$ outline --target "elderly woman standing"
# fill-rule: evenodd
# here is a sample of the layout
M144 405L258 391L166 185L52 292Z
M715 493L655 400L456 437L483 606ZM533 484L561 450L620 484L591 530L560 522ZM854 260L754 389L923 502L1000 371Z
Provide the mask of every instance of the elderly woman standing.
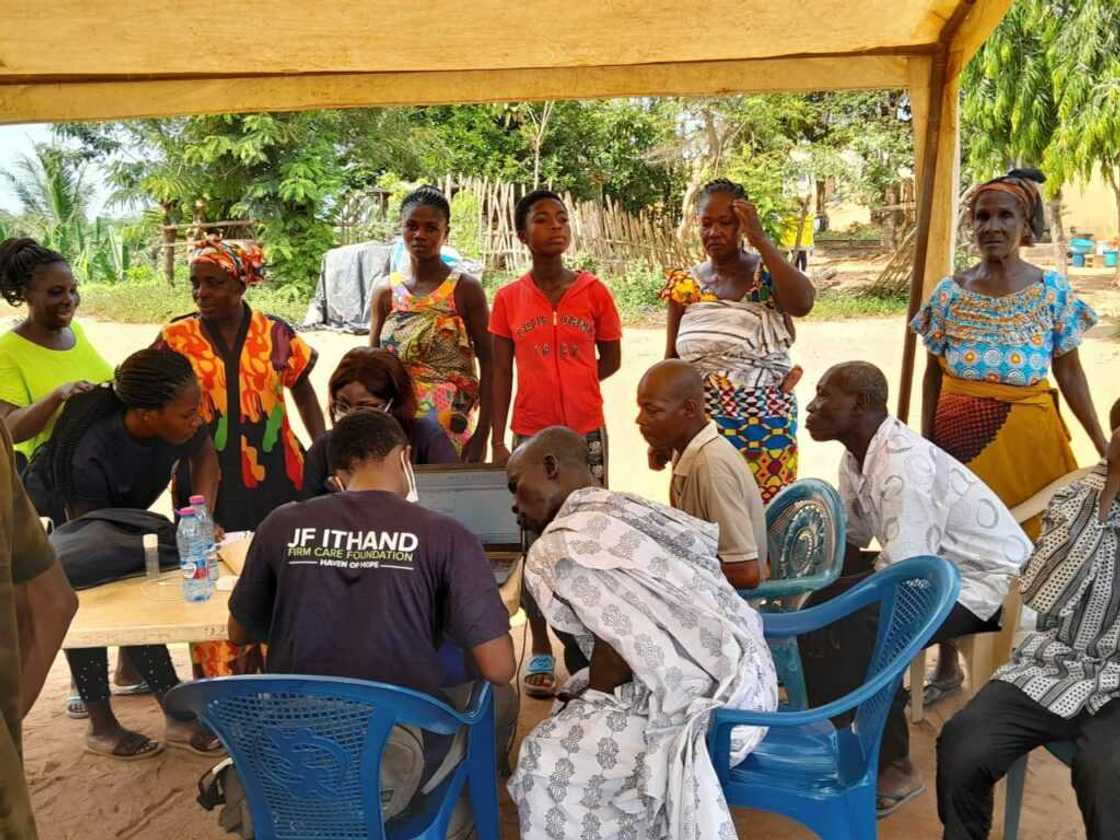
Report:
M996 492L1007 507L1015 507L1055 480L1077 468L1067 429L1059 413L1057 393L1046 378L1051 367L1063 396L1102 457L1107 447L1079 358L1078 347L1098 316L1076 296L1068 281L1056 272L1043 270L1021 259L1020 248L1032 245L1044 228L1042 201L1037 184L1046 180L1038 170L1014 170L982 185L973 192L969 212L981 261L960 274L942 280L910 326L925 342L929 357L923 384L922 433L967 466ZM937 675L925 692L930 703L960 685L963 678L955 655L943 646ZM1022 526L1032 539L1037 539L1041 523L1037 517Z
M243 300L247 288L263 281L263 253L257 244L225 241L215 237L196 244L190 256L190 283L198 311L164 325L156 342L189 358L203 392L201 413L210 430L221 467L221 483L213 516L216 523L230 531L254 530L275 507L297 499L303 486L304 450L289 424L284 391L289 390L311 439L325 432L323 415L309 377L318 355L285 321L252 309ZM229 673L238 651L226 642L195 646L196 662L208 677ZM191 485L182 467L175 481L178 498Z
M812 308L816 292L808 278L789 263L764 232L756 210L741 185L720 178L703 187L698 208L701 240L709 259L688 270L671 270L661 297L669 302L666 358L680 358L694 365L704 378L708 413L723 435L742 453L758 484L764 502L769 502L779 491L797 478L797 409L793 388L801 372L792 365L788 351L794 340L793 318L807 315ZM651 462L664 464L669 454L650 451ZM743 236L758 253L749 252L742 247Z

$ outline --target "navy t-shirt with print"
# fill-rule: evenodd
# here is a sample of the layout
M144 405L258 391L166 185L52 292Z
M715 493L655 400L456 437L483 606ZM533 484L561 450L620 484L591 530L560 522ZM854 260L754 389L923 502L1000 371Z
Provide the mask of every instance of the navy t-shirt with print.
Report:
M507 634L510 621L480 541L458 522L385 491L344 492L282 506L269 515L257 530L229 604L231 615L255 638L268 642L268 671L276 673L293 673L369 679L434 693L441 685L442 669L437 651L446 636L465 650Z

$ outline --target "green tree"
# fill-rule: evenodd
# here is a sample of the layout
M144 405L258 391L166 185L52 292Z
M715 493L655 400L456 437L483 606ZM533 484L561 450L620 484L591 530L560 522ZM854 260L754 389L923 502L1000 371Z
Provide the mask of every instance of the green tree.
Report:
M1075 176L1088 180L1099 171L1112 188L1116 204L1117 222L1120 226L1120 3L1116 0L1071 0L1046 4L1045 14L1040 10L1039 22L1043 27L1048 59L1052 68L1057 103L1058 123L1055 133L1053 161L1058 172L1067 179Z
M58 144L35 144L33 155L23 155L16 163L14 170L3 172L21 205L21 218L11 225L11 232L21 230L67 257L78 276L97 281L110 282L122 278L130 265L133 245L117 225L99 218L90 223L87 216L93 189L87 178L87 160L74 150Z
M1041 0L1021 0L1010 8L1006 16L966 68L962 82L963 95L962 114L967 142L966 164L973 180L979 182L1003 173L1013 166L1039 166L1047 172L1046 192L1055 259L1064 274L1067 249L1061 206L1064 185L1071 173L1054 144L1059 124L1059 109L1053 69L1047 44L1051 37L1044 20L1050 13L1050 4Z
M32 234L66 251L70 250L69 238L73 235L75 227L84 221L92 190L86 179L86 166L82 159L61 146L40 143L34 145L33 154L20 156L12 170L4 170L4 175L20 204L25 223L29 225Z

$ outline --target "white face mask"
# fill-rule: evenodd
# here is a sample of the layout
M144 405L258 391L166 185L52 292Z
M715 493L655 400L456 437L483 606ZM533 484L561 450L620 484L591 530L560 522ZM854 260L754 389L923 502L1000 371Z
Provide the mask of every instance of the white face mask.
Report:
M401 455L402 467L407 478L408 486L408 491L406 495L406 500L415 503L419 502L419 496L414 473L406 451Z

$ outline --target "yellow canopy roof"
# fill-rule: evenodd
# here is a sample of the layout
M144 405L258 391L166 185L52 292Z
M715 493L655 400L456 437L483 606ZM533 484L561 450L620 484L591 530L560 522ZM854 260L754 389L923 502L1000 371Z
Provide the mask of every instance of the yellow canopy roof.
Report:
M524 0L432 0L425 4L316 0L193 0L189 4L154 0L0 0L0 123L110 119L187 114L465 102L873 88L908 88L911 92L919 205L911 313L932 284L951 269L959 173L958 73L1006 12L1011 0L659 0L562 0L556 7ZM913 333L906 333L899 415L907 418L915 349Z
M127 118L192 113L532 99L912 86L912 61L933 55L948 23L956 18L952 50L966 60L1002 15L1010 0L707 0L572 0L555 5L507 0L438 0L425 4L313 0L196 0L188 4L154 0L38 0L0 0L0 122Z

